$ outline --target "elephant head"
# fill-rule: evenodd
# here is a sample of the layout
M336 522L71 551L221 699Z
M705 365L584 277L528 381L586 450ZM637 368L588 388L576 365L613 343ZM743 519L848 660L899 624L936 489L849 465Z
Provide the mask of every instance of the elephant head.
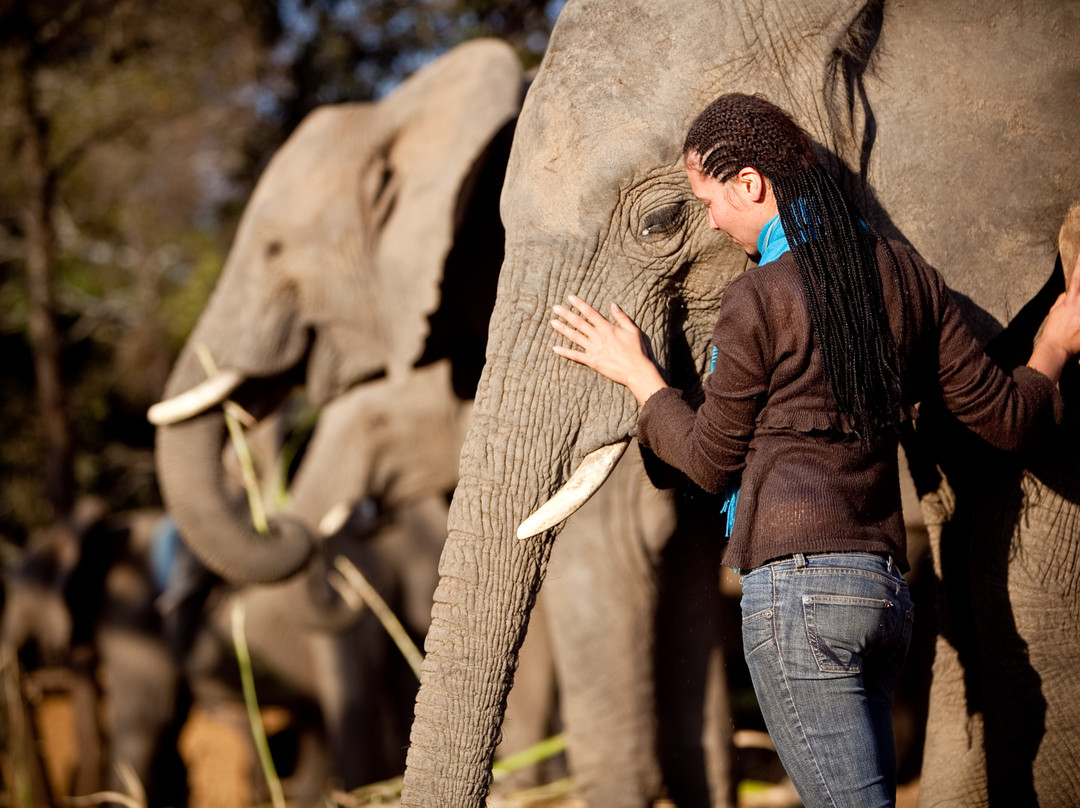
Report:
M1063 31L1075 30L1075 19L1052 3L1029 19L1005 2L949 11L920 0L895 7L882 0L813 0L807 4L570 0L561 14L519 119L501 204L507 244L484 367L452 507L403 792L404 805L481 805L505 696L513 678L516 654L560 524L601 482L636 429L636 404L627 391L551 352L550 308L574 292L601 310L614 300L642 327L669 382L698 395L718 300L728 282L747 265L745 255L708 229L684 175L680 149L693 116L723 91L760 92L789 110L809 132L836 173L851 185L878 229L911 241L973 302L992 330L1040 287L1053 264L1053 234L1067 203L1063 193L1076 187L1080 163L1067 157L1079 117L1074 103L1078 56ZM1017 47L1026 32L1039 52L1019 71ZM1042 178L1036 189L1015 181L1030 171ZM594 475L583 483L574 469Z
M258 535L235 487L229 487L221 462L225 431L222 404L230 397L257 417L273 409L297 383L306 383L308 397L317 407L359 384L382 377L399 378L441 357L477 354L455 364L455 384L470 393L482 356L494 280L502 254L502 233L495 207L511 131L522 97L522 74L516 54L504 43L481 39L461 46L413 76L382 101L319 108L307 117L272 159L249 201L216 289L187 342L168 381L164 401L151 409L150 419L159 425L156 456L163 499L191 547L216 573L240 583L282 580L302 568L313 550L313 524L284 514L271 518L269 535Z

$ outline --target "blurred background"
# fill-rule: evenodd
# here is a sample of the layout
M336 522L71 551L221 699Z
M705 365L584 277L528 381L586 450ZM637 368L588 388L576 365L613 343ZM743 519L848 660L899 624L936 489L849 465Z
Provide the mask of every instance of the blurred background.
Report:
M434 0L406 3L383 0L55 0L3 0L0 4L0 483L0 538L21 546L31 530L69 512L80 494L98 494L112 510L158 504L152 457L153 431L144 414L157 399L178 352L213 288L244 205L266 161L308 112L320 104L381 98L407 76L465 39L497 35L514 45L526 69L538 64L563 0Z
M0 805L63 804L67 795L122 789L129 804L178 804L189 785L189 805L238 806L261 802L243 707L231 667L222 677L209 661L199 670L227 689L223 723L195 710L178 741L170 720L188 718L191 696L159 646L131 650L132 632L106 632L102 626L129 628L137 620L161 630L159 588L145 591L151 546L176 548L162 528L149 407L158 401L178 354L214 288L250 193L271 157L309 112L320 105L382 99L404 79L465 40L495 36L511 44L525 69L538 65L564 0L155 0L0 0L0 567L4 572L4 647L0 667ZM154 744L181 751L197 776L168 793L170 777L137 734L129 734L130 749L117 749L118 727L157 721ZM155 769L140 782L110 769L110 754ZM263 708L271 734L297 713ZM166 641L189 649L194 639L169 635ZM392 672L400 680L412 680L407 668Z

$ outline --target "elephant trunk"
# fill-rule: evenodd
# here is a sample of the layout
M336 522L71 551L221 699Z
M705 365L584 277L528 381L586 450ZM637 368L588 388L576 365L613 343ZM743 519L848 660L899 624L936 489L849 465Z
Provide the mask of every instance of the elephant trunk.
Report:
M401 803L406 806L482 806L487 796L494 751L499 742L501 722L534 600L545 572L553 542L551 533L522 542L513 537L513 532L479 536L454 528L449 534L440 565L440 582L436 591L408 757ZM465 512L481 507L481 498L466 493L467 504L455 498L453 508Z
M285 579L303 568L312 553L313 542L306 528L297 520L279 516L271 519L268 531L264 536L257 532L242 497L228 494L232 487L226 478L222 458L226 429L222 412L216 409L183 422L157 428L156 459L163 499L186 543L212 571L235 583L268 583Z
M528 275L529 263L509 257L502 272L487 361L476 395L472 424L461 455L460 478L451 506L448 537L442 554L420 691L417 700L403 793L403 806L480 806L488 793L491 765L520 648L561 521L570 515L561 508L518 529L571 475L594 450L625 441L633 421L632 397L619 398L614 386L598 380L596 375L556 356L547 346L553 341L545 312L566 293L556 287L536 295L537 284L521 280L517 273ZM595 463L608 471L622 446ZM595 491L601 476L582 487ZM553 275L573 264L556 265ZM551 270L550 263L533 270Z

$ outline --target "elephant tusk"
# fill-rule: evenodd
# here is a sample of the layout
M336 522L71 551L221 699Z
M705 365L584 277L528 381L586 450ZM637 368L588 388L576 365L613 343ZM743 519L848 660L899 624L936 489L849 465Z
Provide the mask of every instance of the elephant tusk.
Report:
M186 392L156 404L149 408L147 415L149 421L158 426L174 424L195 416L224 401L243 382L243 376L235 371L224 371Z
M517 528L517 539L526 539L551 528L568 518L582 506L606 481L629 444L627 439L622 441L604 446L589 453L570 478L554 496L536 510Z
M322 537L327 537L332 536L344 527L352 512L352 504L346 501L341 501L334 505L323 517L319 523L319 531Z

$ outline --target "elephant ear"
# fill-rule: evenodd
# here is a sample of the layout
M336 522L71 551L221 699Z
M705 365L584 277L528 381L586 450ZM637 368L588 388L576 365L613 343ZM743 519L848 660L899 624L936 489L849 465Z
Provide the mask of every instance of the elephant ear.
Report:
M380 200L379 209L388 211L380 232L377 261L382 309L388 316L383 324L388 344L388 373L393 377L412 368L422 356L429 327L427 318L438 309L445 262L452 246L469 180L486 149L500 131L517 116L522 99L523 75L519 60L510 46L500 41L480 39L463 44L413 76L379 104L379 121L388 127L383 148L384 165L380 193L393 198ZM502 230L497 218L492 223L492 237L502 240Z

